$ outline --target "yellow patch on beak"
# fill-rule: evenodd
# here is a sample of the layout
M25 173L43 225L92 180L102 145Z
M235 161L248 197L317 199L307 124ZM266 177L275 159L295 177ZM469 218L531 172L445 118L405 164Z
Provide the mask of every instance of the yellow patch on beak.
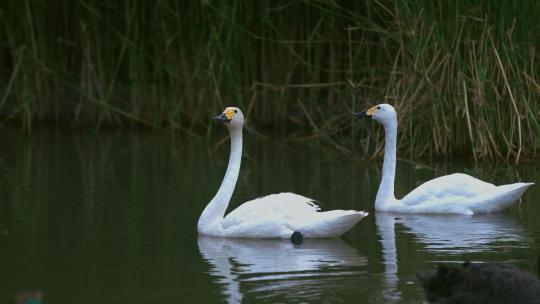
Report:
M234 114L234 110L230 109L226 109L223 114L226 116L229 121L232 120L233 117L235 113Z
M378 111L377 108L377 106L376 106L369 108L366 112L366 113L368 116L372 116L374 113Z

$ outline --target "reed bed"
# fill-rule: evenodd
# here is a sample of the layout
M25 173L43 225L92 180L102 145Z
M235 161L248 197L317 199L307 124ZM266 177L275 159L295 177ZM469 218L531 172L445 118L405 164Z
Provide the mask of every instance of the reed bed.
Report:
M540 42L540 2L535 1L244 1L115 1L7 0L0 3L0 123L17 123L28 132L43 122L80 124L94 127L140 125L158 128L171 127L199 137L208 137L215 133L215 126L208 119L227 105L243 107L253 131L264 127L286 131L286 139L318 142L333 146L345 155L379 155L383 146L381 128L354 120L349 113L379 102L389 102L398 108L400 122L400 150L411 157L460 155L477 159L501 159L511 161L536 157L540 141L540 83L537 48Z

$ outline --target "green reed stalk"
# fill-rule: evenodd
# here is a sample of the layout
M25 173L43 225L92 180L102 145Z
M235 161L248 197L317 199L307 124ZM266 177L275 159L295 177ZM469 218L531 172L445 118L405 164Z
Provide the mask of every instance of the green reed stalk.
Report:
M537 67L540 30L537 25L540 5L537 1L377 1L347 2L295 1L179 2L170 0L144 1L126 0L122 1L84 0L54 4L44 0L24 1L7 0L0 4L0 121L18 123L27 131L44 121L68 122L93 126L139 124L157 128L166 127L178 128L196 136L211 137L215 129L209 118L227 105L241 106L247 114L249 127L280 129L291 140L308 140L329 144L350 157L356 153L380 154L383 143L380 128L352 120L348 111L356 111L378 102L393 103L399 111L400 127L399 148L411 157L427 155L462 155L478 159L501 159L511 161L535 157L540 145L540 71Z

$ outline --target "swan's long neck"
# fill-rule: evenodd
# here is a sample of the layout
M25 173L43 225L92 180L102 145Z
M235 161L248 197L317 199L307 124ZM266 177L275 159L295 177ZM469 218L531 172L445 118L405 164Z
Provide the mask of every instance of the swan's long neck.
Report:
M217 193L203 211L199 219L198 226L198 232L205 234L215 234L211 230L216 229L220 229L221 221L224 216L230 200L233 194L238 177L241 163L242 149L242 128L230 128L231 148L229 162L225 176Z
M382 173L382 179L377 194L375 204L376 208L395 200L394 191L394 187L396 163L396 153L397 131L397 119L396 119L384 124L385 136L385 149Z

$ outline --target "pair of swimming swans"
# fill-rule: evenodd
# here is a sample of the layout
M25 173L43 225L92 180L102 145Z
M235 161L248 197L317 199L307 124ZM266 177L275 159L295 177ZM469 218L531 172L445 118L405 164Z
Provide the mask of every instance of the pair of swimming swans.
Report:
M335 210L322 212L314 200L294 193L282 193L270 195L246 202L225 216L226 211L238 178L242 153L242 131L245 117L239 108L229 107L213 119L223 122L229 130L231 141L230 158L225 176L217 193L202 212L197 225L199 234L224 237L263 238L290 238L294 239L338 237L349 230L369 213L353 210ZM381 104L354 115L361 117L369 117L381 123L385 131L385 151L381 183L376 198L375 207L377 211L412 213L466 214L485 213L501 211L520 198L525 190L534 183L519 183L497 186L464 174L455 174L439 177L421 185L399 201L394 195L394 184L396 160L397 116L395 109L390 104Z

